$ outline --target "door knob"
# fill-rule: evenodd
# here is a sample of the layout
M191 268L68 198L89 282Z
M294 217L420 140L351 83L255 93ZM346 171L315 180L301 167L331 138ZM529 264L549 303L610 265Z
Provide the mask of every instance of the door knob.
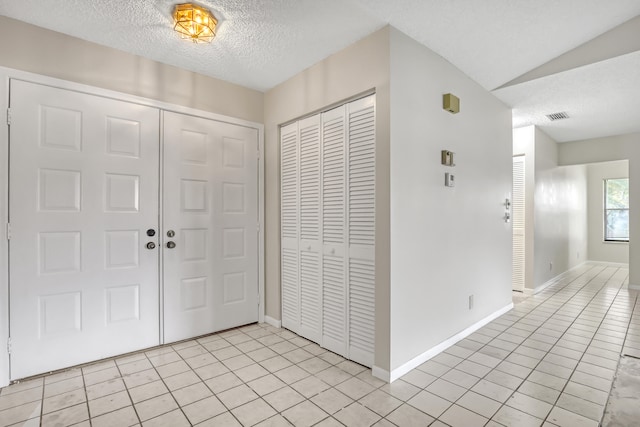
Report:
M146 231L146 235L150 237L153 237L155 234L156 233L154 229L149 229Z
M157 245L153 242L149 242L146 244L146 248L150 250L154 249L156 246Z
M169 238L173 238L175 235L175 234L174 230L169 230L167 231L167 235Z
M171 241L168 241L166 245L168 247L166 248L172 249L176 247L176 246L175 242Z

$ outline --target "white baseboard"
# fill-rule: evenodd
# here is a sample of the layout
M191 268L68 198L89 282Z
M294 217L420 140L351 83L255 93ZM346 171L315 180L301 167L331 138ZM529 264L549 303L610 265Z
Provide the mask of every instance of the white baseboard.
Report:
M281 320L277 320L269 316L265 315L264 319L265 323L277 328L281 328L282 327L282 323Z
M393 370L389 373L383 369L373 366L372 375L385 381L392 382L401 377L410 371L471 334L495 319L512 309L514 305L511 303L500 309L446 340Z

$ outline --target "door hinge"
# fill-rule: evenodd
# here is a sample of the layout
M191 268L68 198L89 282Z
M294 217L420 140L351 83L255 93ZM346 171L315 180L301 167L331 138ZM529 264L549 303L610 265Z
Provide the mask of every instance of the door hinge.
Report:
M11 227L10 223L6 223L6 236L7 240L10 240L11 238Z
M11 112L11 108L7 108L7 125L11 125L11 117L12 119Z
M7 340L7 353L10 354L11 354L12 350L12 345L11 338L10 336Z

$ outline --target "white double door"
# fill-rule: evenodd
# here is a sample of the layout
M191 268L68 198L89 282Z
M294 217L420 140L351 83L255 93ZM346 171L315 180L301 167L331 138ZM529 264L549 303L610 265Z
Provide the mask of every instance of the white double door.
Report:
M11 379L16 379L257 321L258 317L257 129L163 111L152 107L12 79L10 86L10 181L9 218Z

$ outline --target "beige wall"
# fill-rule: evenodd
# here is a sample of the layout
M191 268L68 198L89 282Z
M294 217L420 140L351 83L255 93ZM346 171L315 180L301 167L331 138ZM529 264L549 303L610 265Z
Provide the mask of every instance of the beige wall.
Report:
M505 198L510 197L512 178L512 110L437 54L397 30L391 30L391 150L390 154L391 212L391 360L392 378L450 338L511 304L511 224L503 222ZM452 114L442 109L442 95L451 92L460 98L460 113ZM439 164L442 149L455 151L455 168ZM454 188L444 187L444 172L455 173L456 183ZM469 309L469 295L474 295L474 307Z
M279 125L339 103L360 93L375 90L376 96L376 306L375 365L387 370L389 365L389 194L388 186L389 180L389 27L386 27L300 73L266 93L264 106L266 173L265 179L266 255L266 315L274 319L281 319L280 269L280 208Z
M607 161L624 160L629 160L630 200L630 231L629 254L629 285L640 289L640 241L636 241L636 233L640 228L640 215L636 214L640 211L640 132L622 135L571 142L559 144L559 163L565 165L594 163Z
M588 247L589 260L598 261L620 263L629 263L629 244L626 242L604 242L604 208L603 204L604 198L604 187L603 183L605 179L614 178L628 178L629 174L629 168L628 161L615 161L613 162L594 163L587 165L588 175L588 226L589 230Z
M170 103L260 123L263 119L263 93L174 67L93 43L0 16L0 66L22 70Z

